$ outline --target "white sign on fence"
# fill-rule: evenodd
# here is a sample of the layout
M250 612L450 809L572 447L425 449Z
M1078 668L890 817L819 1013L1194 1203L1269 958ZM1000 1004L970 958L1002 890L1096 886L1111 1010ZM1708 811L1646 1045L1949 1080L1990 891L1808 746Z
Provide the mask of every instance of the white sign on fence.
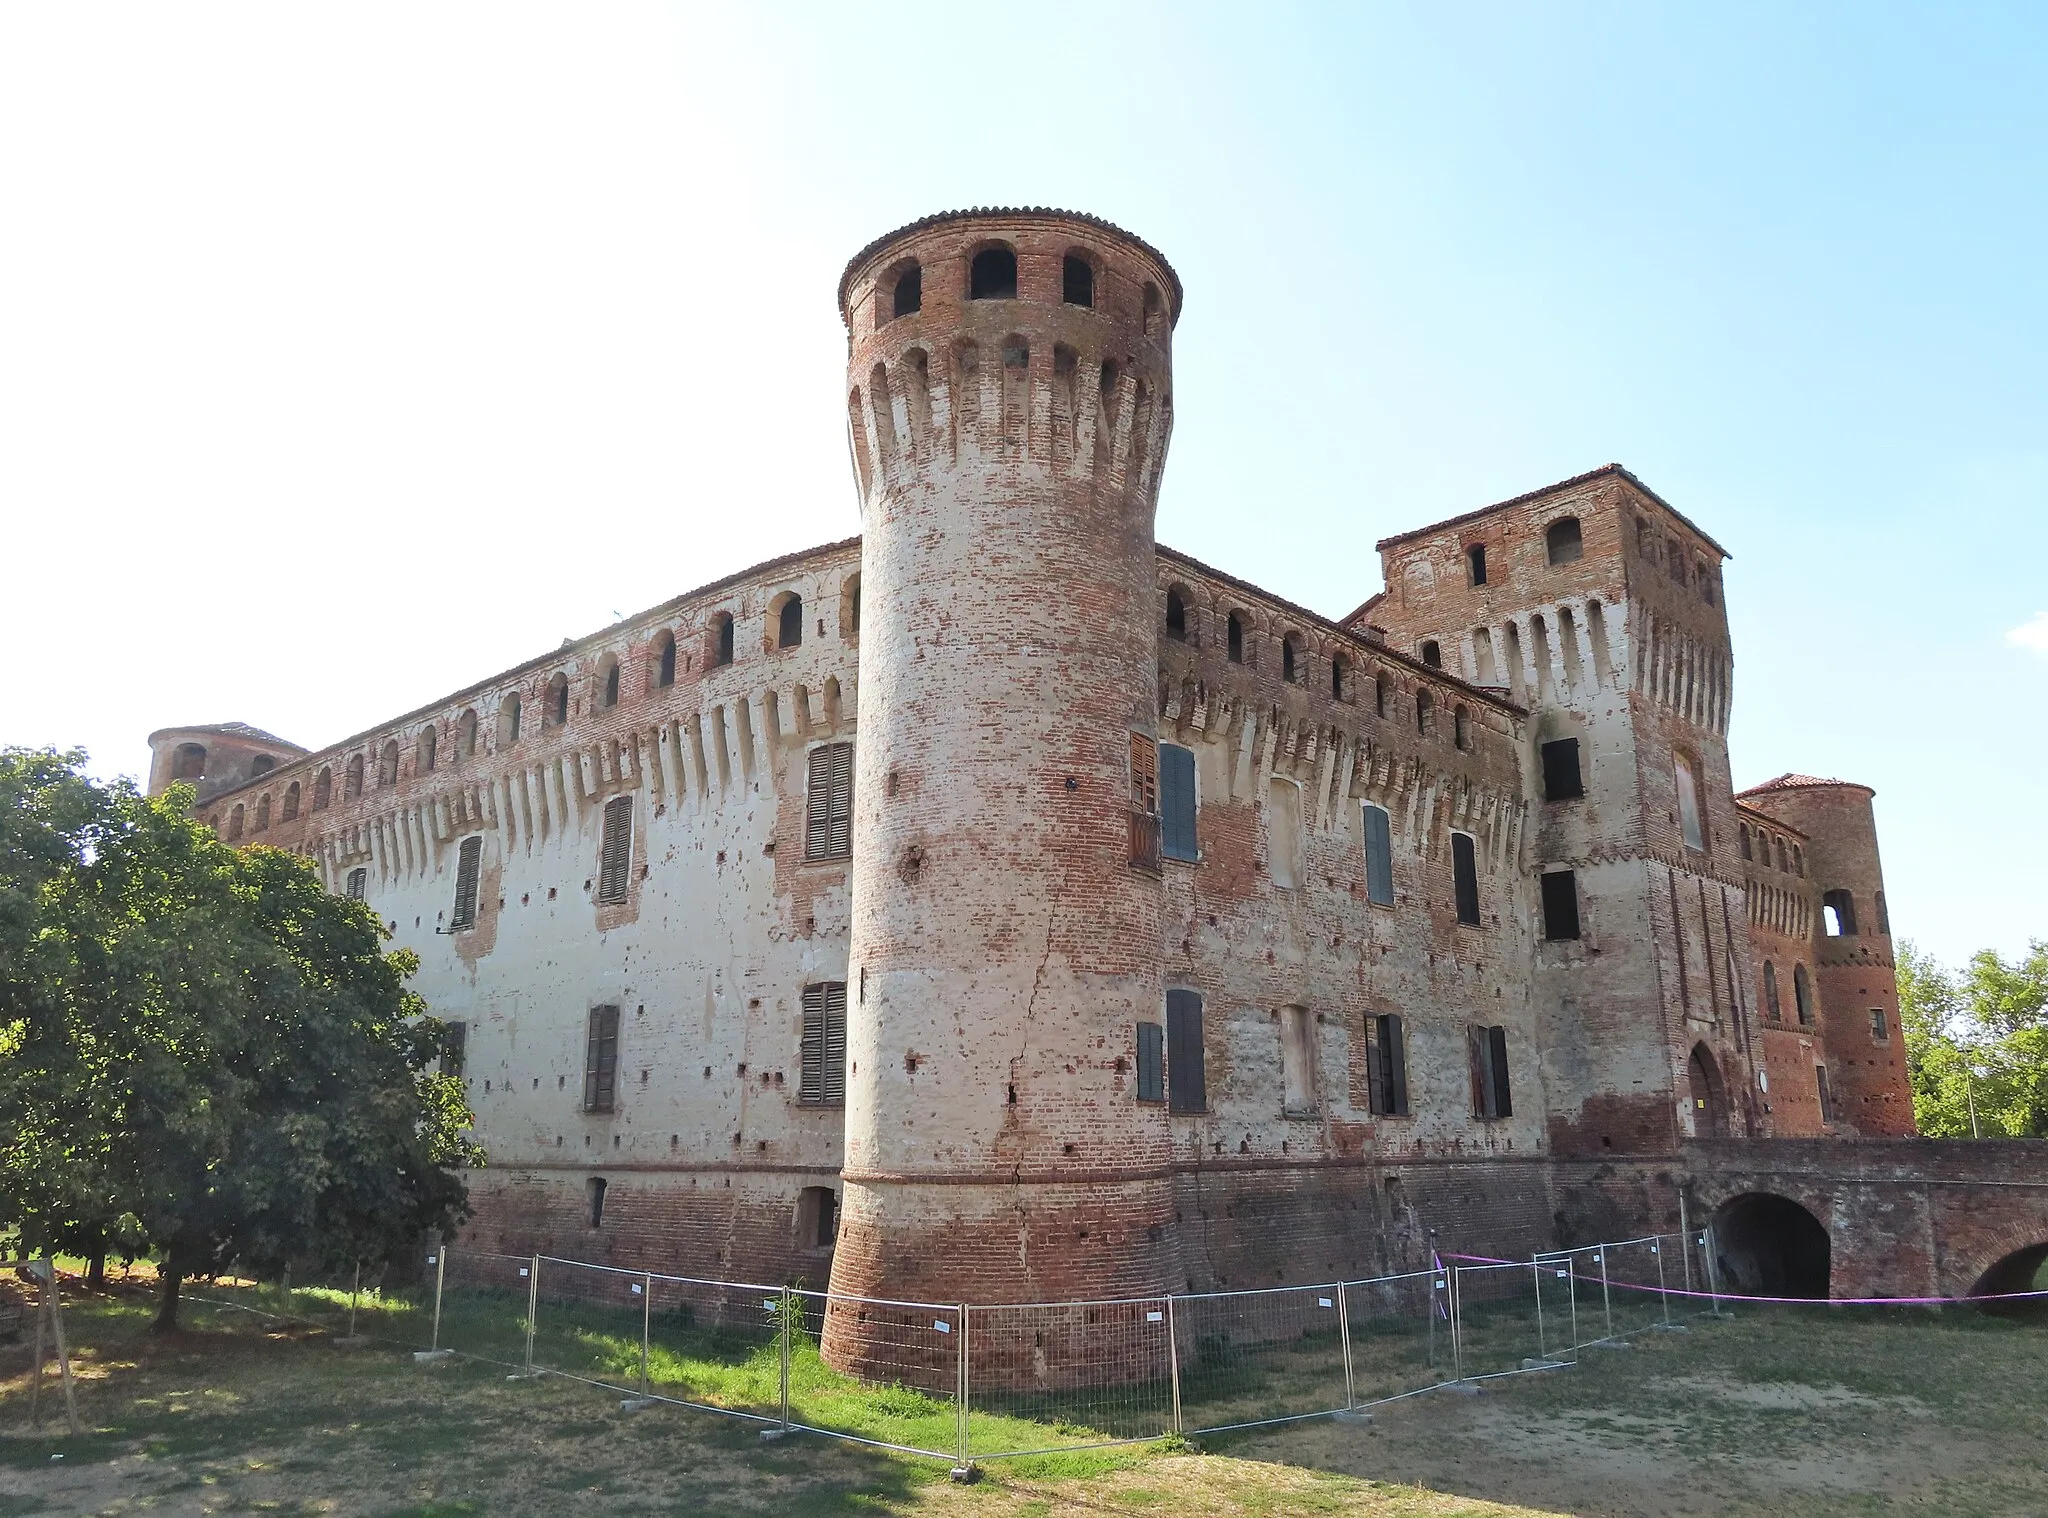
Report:
M951 1329L950 1323L944 1320L935 1320L933 1324L934 1330L943 1333L950 1333Z

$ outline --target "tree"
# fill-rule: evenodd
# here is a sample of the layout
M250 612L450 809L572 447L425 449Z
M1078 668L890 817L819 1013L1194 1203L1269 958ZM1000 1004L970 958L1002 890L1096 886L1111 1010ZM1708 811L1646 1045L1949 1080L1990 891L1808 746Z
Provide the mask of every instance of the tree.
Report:
M2034 941L2026 955L2009 964L1993 950L1978 951L1959 974L1902 943L1897 964L1901 1012L1918 1127L1929 1136L2048 1137L2048 943Z
M459 1080L434 1070L447 1030L403 984L417 967L412 954L382 952L382 927L362 903L327 894L307 860L271 848L232 849L183 815L191 795L181 788L153 801L119 785L99 791L101 825L36 882L28 915L37 952L13 1023L20 1050L0 1098L22 1123L20 1154L0 1163L0 1211L33 1247L73 1244L82 1236L112 1237L156 1252L163 1291L158 1327L175 1328L182 1281L231 1264L270 1277L297 1261L338 1269L355 1260L379 1265L466 1212L460 1168L480 1158L463 1134L471 1120ZM78 783L79 756L43 756L42 788Z

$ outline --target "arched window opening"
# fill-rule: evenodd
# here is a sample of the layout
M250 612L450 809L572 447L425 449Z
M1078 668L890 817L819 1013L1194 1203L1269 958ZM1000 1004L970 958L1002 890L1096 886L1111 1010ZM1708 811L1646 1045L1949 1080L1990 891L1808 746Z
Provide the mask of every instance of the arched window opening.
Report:
M1791 858L1792 872L1799 878L1805 878L1805 872L1803 858L1803 851L1800 845L1794 843L1791 848Z
M1013 334L1004 340L1002 351L1004 369L1021 371L1028 368L1029 360L1029 343L1022 335Z
M714 616L712 623L712 662L717 668L733 664L735 652L734 619L730 613L720 612Z
M1717 1061L1704 1043L1697 1043L1693 1049L1688 1066L1691 1102L1695 1137L1723 1136L1726 1131L1726 1089Z
M1793 977L1796 1015L1800 1025L1810 1027L1814 1022L1814 1016L1810 978L1804 964L1795 964Z
M1546 552L1549 565L1558 566L1579 560L1583 553L1582 529L1579 519L1565 516L1553 522L1546 529Z
M892 300L892 320L921 311L922 287L921 266L914 264L898 275L894 284Z
M998 246L985 249L975 255L971 263L969 300L1000 299L1015 299L1017 295L1017 262L1015 253L1007 247Z
M1637 519L1635 523L1638 553L1649 565L1656 566L1660 561L1659 540L1651 524L1644 519Z
M175 781L196 780L204 777L207 751L203 745L188 742L180 745L174 752L171 779Z
M1716 597L1710 568L1706 560L1700 558L1695 565L1695 577L1701 600L1708 605L1715 605Z
M266 755L259 755L251 763L250 773L252 778L259 777L269 773L275 768L277 760L272 756Z
M1767 1017L1774 1022L1782 1022L1782 1009L1777 976L1774 964L1766 960L1763 969L1763 979Z
M586 1183L586 1195L588 1214L588 1227L595 1229L601 1227L608 1188L608 1181L602 1177L590 1177Z
M243 805L238 803L231 810L226 838L231 841L240 839L244 832L245 811Z
M1331 665L1331 698L1341 701L1351 700L1351 668L1349 659L1340 654L1333 657Z
M799 1194L797 1212L798 1248L805 1250L831 1250L836 1242L838 1215L838 1200L836 1192L831 1187L806 1187Z
M1780 872L1790 872L1786 840L1781 836L1774 836L1773 843L1775 847L1776 867Z
M1143 287L1143 330L1147 336L1157 335L1161 329L1164 317L1163 300L1157 287L1149 282Z
M1115 396L1120 376L1117 364L1113 361L1105 361L1101 369L1100 390L1105 402L1110 401Z
M801 597L792 593L782 602L778 615L777 648L786 649L800 646L803 640L803 603Z
M1389 681L1383 673L1374 677L1374 694L1375 714L1383 719L1388 715L1390 688Z
M1424 687L1418 690L1415 705L1417 732L1425 737L1433 734L1435 702L1434 693Z
M417 743L417 768L419 772L431 772L436 766L438 746L437 730L432 724L421 730Z
M1293 635L1289 634L1282 637L1282 679L1290 683L1298 682L1300 678L1300 659L1297 640Z
M458 721L458 760L464 761L474 758L477 750L479 721L475 711L471 709L464 712Z
M363 754L357 753L350 757L346 765L344 779L344 801L359 799L363 792L365 773L365 759Z
M674 685L676 674L676 642L672 632L662 631L655 640L652 663L653 683L656 688L664 688Z
M286 821L296 820L300 811L302 790L300 783L294 780L287 788L283 798L281 813L281 820Z
M857 573L848 578L842 586L840 596L840 634L843 641L855 641L860 634L861 611L861 576Z
M1486 550L1484 544L1474 544L1467 547L1466 554L1470 583L1474 587L1484 587L1487 583L1487 573Z
M1227 644L1226 652L1230 662L1244 663L1244 625L1239 613L1233 612L1228 617L1226 638Z
M565 725L568 719L569 703L568 683L565 674L559 671L550 678L545 689L543 709L543 726L550 728Z
M398 779L400 751L396 739L387 742L380 754L378 773L379 788L395 785Z
M1083 307L1093 307L1094 269L1085 258L1069 253L1063 261L1063 303Z
M1675 540L1669 543L1667 556L1668 572L1674 583L1682 587L1688 583L1688 578L1684 548Z
M1844 888L1826 891L1823 896L1823 916L1826 934L1831 937L1858 936L1853 894Z
M1770 1193L1749 1193L1731 1200L1715 1212L1708 1235L1715 1250L1719 1279L1740 1294L1774 1297L1827 1298L1830 1289L1831 1247L1827 1230L1810 1211L1790 1199Z
M1440 643L1435 639L1423 641L1419 649L1421 661L1427 666L1437 669L1442 668L1442 655Z
M1185 641L1187 634L1186 602L1179 587L1169 587L1166 596L1165 627L1167 636L1178 641Z
M1885 892L1879 891L1875 893L1876 930L1881 935L1889 936L1890 931Z
M1461 750L1468 750L1471 745L1468 709L1461 704L1454 709L1454 745Z
M615 655L607 655L601 662L598 673L597 692L598 705L603 709L611 709L617 705L620 697L620 685L619 664Z
M500 705L498 742L501 748L509 747L517 742L520 738L522 705L520 696L516 693L507 693Z
M1739 850L1741 858L1746 861L1753 861L1753 853L1751 833L1746 824L1739 824L1738 831Z
M272 797L267 793L259 798L255 811L252 831L259 832L266 831L270 825L272 808Z

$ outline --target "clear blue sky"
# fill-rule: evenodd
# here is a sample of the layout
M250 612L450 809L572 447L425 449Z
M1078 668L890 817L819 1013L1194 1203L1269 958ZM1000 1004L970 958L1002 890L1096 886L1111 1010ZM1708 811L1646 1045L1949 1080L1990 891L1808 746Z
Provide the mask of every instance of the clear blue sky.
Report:
M1188 286L1160 538L1326 612L1343 613L1378 586L1374 539L1619 459L1730 548L1738 784L1796 769L1875 785L1895 927L1947 958L2047 935L2048 415L2048 25L2039 6L963 7L685 10L604 7L13 7L0 24L0 492L9 573L0 621L13 661L0 741L84 743L102 772L139 772L152 727L239 718L321 745L745 563L859 529L844 453L835 277L854 248L903 220L962 204L1055 204L1107 216L1159 245Z

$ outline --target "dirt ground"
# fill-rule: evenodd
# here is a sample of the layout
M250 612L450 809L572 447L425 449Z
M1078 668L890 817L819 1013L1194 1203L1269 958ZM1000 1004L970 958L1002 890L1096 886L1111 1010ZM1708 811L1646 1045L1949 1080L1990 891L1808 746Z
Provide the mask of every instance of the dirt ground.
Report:
M80 1306L74 1315L87 1436L28 1433L24 1349L0 1347L0 1515L245 1513L410 1515L699 1514L1350 1514L1392 1518L1770 1514L1807 1518L1891 1513L2048 1514L2048 1395L2040 1373L2048 1326L1968 1317L1886 1319L1824 1311L1742 1315L1617 1351L1587 1352L1580 1367L1493 1382L1476 1397L1441 1391L1380 1408L1370 1423L1327 1420L1202 1440L1202 1454L1145 1450L993 1465L979 1485L955 1486L938 1465L808 1436L767 1445L745 1424L673 1407L622 1413L615 1394L562 1378L507 1382L501 1368L459 1361L421 1368L391 1345L338 1351L326 1335L229 1314L194 1313L194 1331L166 1343L145 1335L146 1305Z

